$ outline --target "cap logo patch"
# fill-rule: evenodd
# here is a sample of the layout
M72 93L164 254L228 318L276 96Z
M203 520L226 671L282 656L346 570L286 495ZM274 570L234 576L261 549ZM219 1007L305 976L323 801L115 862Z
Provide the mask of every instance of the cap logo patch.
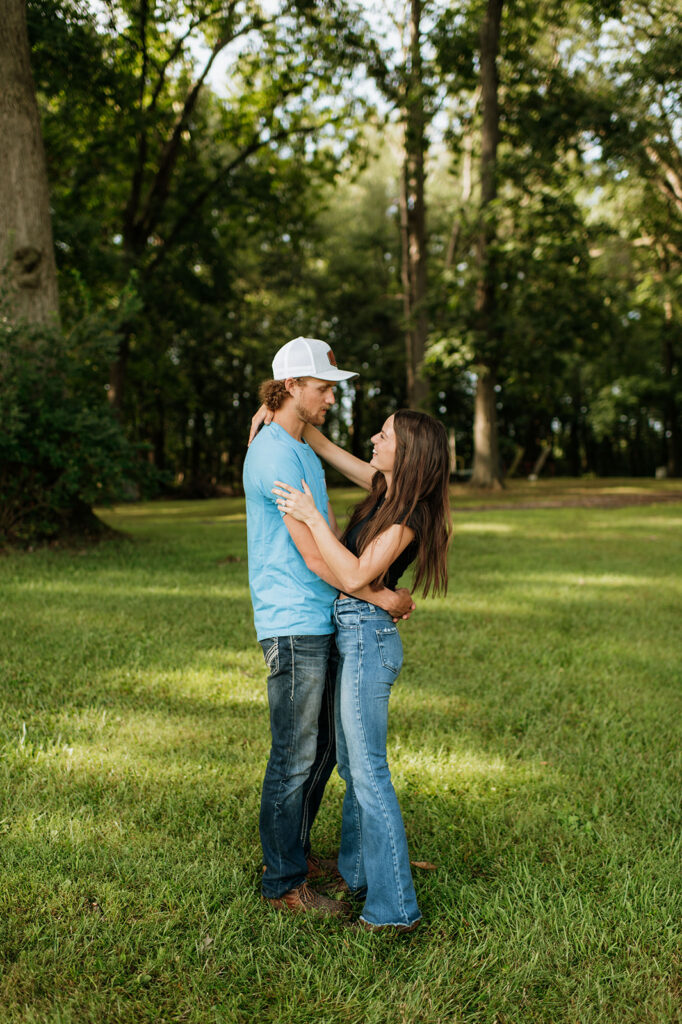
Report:
M337 364L336 359L333 352L331 348L329 348L327 352L328 359L331 365L335 366L336 368Z

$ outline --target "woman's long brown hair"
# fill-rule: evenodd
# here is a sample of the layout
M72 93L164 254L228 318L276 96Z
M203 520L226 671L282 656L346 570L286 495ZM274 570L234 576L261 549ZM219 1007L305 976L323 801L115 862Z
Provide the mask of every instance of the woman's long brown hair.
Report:
M394 524L410 522L415 531L416 551L414 589L423 588L424 597L431 591L435 594L447 592L447 551L452 530L448 490L450 457L446 431L442 424L427 414L410 410L398 410L394 415L393 425L396 437L396 450L391 490L388 494L384 475L380 471L374 474L370 493L352 512L342 540L356 524L366 517L384 496L384 502L376 513L361 529L357 542L357 550L360 555L373 539ZM376 589L383 585L385 572L371 584Z

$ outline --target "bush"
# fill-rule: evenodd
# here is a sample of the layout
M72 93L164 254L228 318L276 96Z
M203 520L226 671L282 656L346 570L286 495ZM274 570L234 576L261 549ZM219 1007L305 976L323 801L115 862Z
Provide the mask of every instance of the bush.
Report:
M0 307L0 542L22 544L50 540L67 535L96 535L106 531L91 509L95 503L105 503L137 492L140 474L145 469L138 450L129 444L107 403L104 381L116 348L118 327L137 302L133 295L125 295L116 312L88 314L67 335L54 328L12 322Z

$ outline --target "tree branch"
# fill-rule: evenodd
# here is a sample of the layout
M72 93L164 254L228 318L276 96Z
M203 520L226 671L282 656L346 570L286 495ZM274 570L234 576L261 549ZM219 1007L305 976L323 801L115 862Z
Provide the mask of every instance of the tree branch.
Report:
M138 125L136 158L132 176L129 197L124 216L124 226L123 233L126 240L130 240L139 204L148 149L147 142L147 132L144 109L144 101L148 63L147 32L148 10L148 0L142 0L140 7L140 48L142 56L142 62L139 80L138 95Z
M152 96L147 111L152 112L155 108L165 83L165 77L168 69L181 53L185 43L195 30L211 19L216 12L213 10L209 10L202 15L191 22L186 32L176 40L175 46L172 49L163 63L158 69L159 77L152 93Z
M320 125L310 125L294 129L281 131L264 138L256 133L250 143L214 176L194 197L191 203L186 206L183 212L145 270L144 276L147 280L161 263L186 225L193 220L216 187L230 174L256 152L271 143L278 142L295 135L310 134L319 131Z
M651 143L645 143L644 149L650 161L659 171L655 178L656 183L665 196L672 199L677 207L682 211L682 178L671 165L669 161L665 160Z
M243 26L240 30L222 38L215 44L207 61L198 78L186 96L182 110L177 119L161 156L158 167L147 194L142 211L136 221L134 232L138 247L144 244L144 240L152 233L167 198L171 178L179 155L182 133L196 105L200 92L216 58L226 46L240 36L264 25L266 20L256 19Z

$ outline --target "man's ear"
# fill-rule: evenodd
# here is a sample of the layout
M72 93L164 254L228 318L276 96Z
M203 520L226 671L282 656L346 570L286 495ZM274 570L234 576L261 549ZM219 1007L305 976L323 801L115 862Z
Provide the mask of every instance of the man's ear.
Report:
M294 397L295 391L296 388L300 387L300 381L295 378L286 378L284 382L285 388L290 396Z

